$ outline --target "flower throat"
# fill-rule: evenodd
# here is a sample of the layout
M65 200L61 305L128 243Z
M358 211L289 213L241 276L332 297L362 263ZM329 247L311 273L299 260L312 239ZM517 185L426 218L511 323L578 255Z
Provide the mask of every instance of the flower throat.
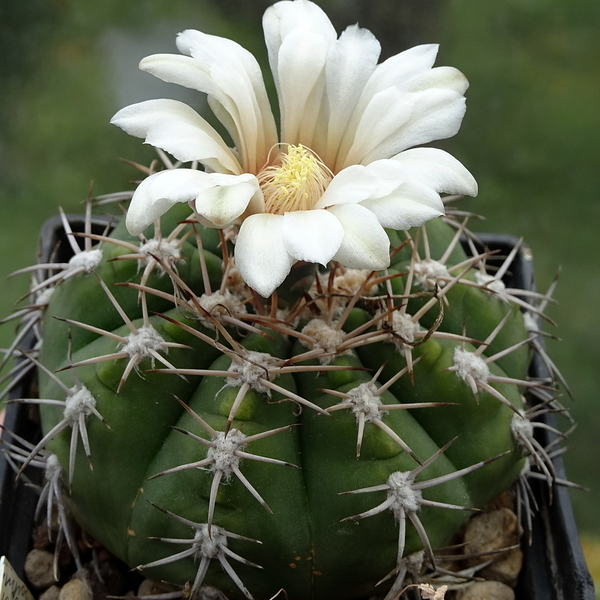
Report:
M266 212L274 214L311 209L320 198L334 176L317 155L307 148L301 145L289 145L286 153L281 153L278 158L278 164L268 166L261 170L257 177L264 196Z

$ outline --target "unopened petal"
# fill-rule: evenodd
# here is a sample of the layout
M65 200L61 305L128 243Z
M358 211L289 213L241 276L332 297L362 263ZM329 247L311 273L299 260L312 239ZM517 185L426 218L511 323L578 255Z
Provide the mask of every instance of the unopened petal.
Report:
M387 235L374 214L363 206L356 204L335 205L329 209L342 224L344 228L344 238L334 259L342 264L351 268L378 270L388 267L390 261L389 254L390 241Z
M310 210L308 211L299 211L286 213L283 218L283 238L287 252L297 260L325 265L331 260L338 250L344 236L344 228L338 219L330 212L326 210Z
M268 297L285 279L295 261L287 252L283 236L283 216L270 214L255 214L245 219L240 227L235 246L235 259L236 265L244 281L253 289L264 297Z

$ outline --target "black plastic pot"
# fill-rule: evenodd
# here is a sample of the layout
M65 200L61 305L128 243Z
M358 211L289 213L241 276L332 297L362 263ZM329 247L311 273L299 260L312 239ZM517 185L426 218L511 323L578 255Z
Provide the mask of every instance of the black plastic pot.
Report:
M596 600L593 582L583 555L569 494L567 487L558 485L553 490L551 503L545 483L532 481L532 486L539 509L532 520L531 545L523 541L524 563L515 592L517 600ZM522 246L512 265L505 282L507 287L531 290L536 290L533 257L530 247ZM499 251L499 256L506 256L518 241L514 236L495 234L487 234L478 236L488 249ZM539 356L535 355L530 366L530 376L539 379L550 377L547 368ZM556 435L546 429L536 428L536 438L545 447L555 441ZM559 455L553 459L556 478L566 480L563 458ZM542 415L541 421L556 429L556 418L553 413Z
M0 556L5 555L19 577L23 579L23 569L27 553L30 548L34 513L37 502L37 495L32 489L15 480L15 473L8 463L4 454L0 454ZM29 416L26 405L8 405L3 427L28 440L39 439L39 426ZM29 468L26 475L35 477L40 475ZM25 391L30 385L30 381L17 389Z
M19 577L23 578L24 565L27 553L30 548L34 514L36 508L38 497L32 487L16 481L14 471L8 463L4 454L0 451L0 556L6 556ZM68 262L73 252L59 216L55 216L47 221L41 228L38 246L38 263L59 262ZM40 430L35 407L24 404L8 404L6 411L4 425L5 429L29 441L35 442L40 439ZM10 398L36 397L37 388L34 374L30 373L11 391ZM111 218L95 217L92 221L92 229L94 234L102 234L111 221ZM84 233L84 218L80 215L68 215L68 220L74 233ZM35 483L40 482L42 475L39 470L29 467L24 474ZM24 350L32 346L33 340L31 335L23 341ZM3 432L1 438L11 442L10 436Z
M524 565L515 591L517 600L595 600L594 586L583 555L567 488L563 486L555 486L550 503L547 489L533 481L532 486L538 508L532 522L532 544L527 544L527 535L523 541ZM0 453L0 555L6 555L18 574L22 577L24 562L29 547L37 497L30 487L15 483L14 473ZM53 218L43 226L40 239L40 262L48 262L51 257L57 261L67 261L72 253L59 218ZM531 290L535 288L532 253L528 247L522 245L505 278L507 287ZM32 441L39 435L39 426L31 417L27 405L11 404L7 409L5 428ZM511 236L488 234L478 236L484 246L493 251L498 251L498 257L506 256L517 243L517 239ZM13 397L26 397L35 393L35 382L30 378L14 390ZM543 361L536 357L530 366L530 376L544 379L548 374ZM536 428L536 435L543 446L550 444L555 436L547 430ZM562 458L558 455L553 459L557 479L566 479ZM69 221L74 231L83 231L83 217L71 216ZM98 217L93 223L94 233L101 233L109 221ZM541 420L552 427L556 426L554 414L545 414Z

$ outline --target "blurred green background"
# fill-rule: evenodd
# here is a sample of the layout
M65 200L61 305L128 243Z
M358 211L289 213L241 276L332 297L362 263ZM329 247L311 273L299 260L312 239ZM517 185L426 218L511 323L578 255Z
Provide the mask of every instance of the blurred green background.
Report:
M566 400L579 426L569 442L566 463L570 479L592 490L572 492L576 517L586 544L600 538L600 416L597 396L600 385L600 269L598 265L600 203L600 3L590 0L506 0L499 2L471 0L319 0L339 28L358 21L381 39L386 57L416 43L441 42L438 64L450 64L462 70L470 80L467 115L459 136L442 144L467 166L480 182L480 196L462 205L487 217L478 229L522 235L533 250L540 290L548 288L559 266L563 266L556 297L560 304L548 312L558 323L562 343L550 341L548 350L570 383L576 402ZM137 173L118 158L148 163L154 152L107 123L114 112L126 104L154 97L177 97L203 110L204 102L198 95L160 82L136 69L140 58L154 52L175 52L174 35L183 28L195 28L233 38L265 60L259 17L269 2L261 0L146 0L89 2L85 0L1 0L0 15L0 315L8 314L15 299L27 289L26 275L5 281L11 271L33 263L39 226L61 206L68 212L80 212L92 181L94 195L123 190ZM0 328L0 347L8 346L13 325Z

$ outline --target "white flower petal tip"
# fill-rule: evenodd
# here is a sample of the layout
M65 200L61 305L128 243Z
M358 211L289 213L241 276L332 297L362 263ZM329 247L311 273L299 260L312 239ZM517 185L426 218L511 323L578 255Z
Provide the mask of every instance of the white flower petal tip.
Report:
M326 210L312 210L286 213L283 218L282 234L287 252L296 260L320 264L324 266L331 260L338 250L344 237L344 229L341 223L333 214Z
M235 257L236 265L245 282L258 293L265 298L270 296L273 292L285 279L295 261L287 251L283 237L283 216L268 214L256 214L245 219L240 228L235 247Z
M340 221L344 228L344 238L334 259L347 267L359 269L378 270L386 268L390 263L390 244L389 239L374 213L359 204L335 205L329 209Z
M406 175L417 180L433 189L438 193L461 194L475 197L478 193L478 186L474 177L458 160L448 153L442 150L434 148L412 148L394 156L393 160L399 164Z
M195 197L190 191L189 184L191 171L180 169L178 170L161 172L154 174L143 180L135 191L128 209L126 219L126 227L131 235L139 235L153 222L168 211L172 205L178 202L188 202Z

